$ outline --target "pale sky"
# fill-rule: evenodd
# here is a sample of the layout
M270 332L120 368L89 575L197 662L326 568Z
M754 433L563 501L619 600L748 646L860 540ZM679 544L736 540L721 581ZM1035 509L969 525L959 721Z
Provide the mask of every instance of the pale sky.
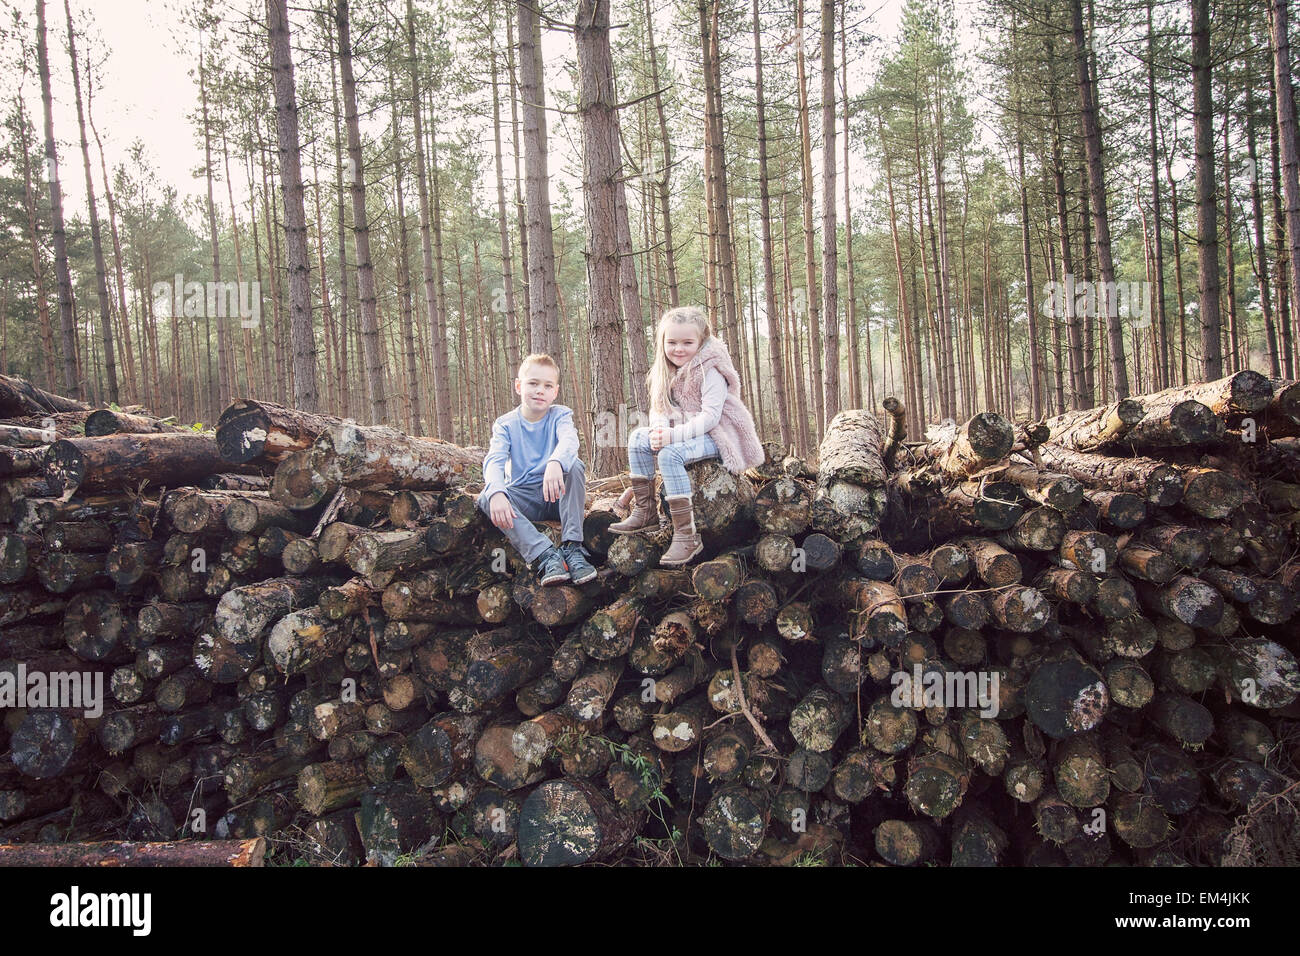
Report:
M177 39L175 0L71 0L75 16L90 10L100 41L95 45L98 57L109 51L94 98L95 117L111 170L126 159L130 145L138 137L146 143L150 160L162 181L176 187L181 196L205 196L205 183L192 174L202 163L202 152L187 114L198 107L197 83L189 74L198 52L192 43L182 48ZM54 116L66 206L69 216L85 209L84 175L76 135L76 115L66 51L66 21L61 0L47 0L47 18L54 87ZM14 7L24 12L32 28L30 71L23 95L39 136L43 136L34 42L35 0L0 0L0 11L6 31L11 27ZM573 55L571 34L544 31L548 84L562 83L560 58ZM882 0L874 17L873 32L885 37L887 44L896 34L903 0ZM17 44L9 41L4 48L4 68L0 73L0 95L7 110L17 88L17 72L9 67L19 54ZM958 0L957 9L960 22L969 24L976 0ZM91 159L98 193L102 193L97 150L91 137ZM963 31L961 47L969 51L979 42L973 32ZM809 3L809 29L815 29L817 14L814 4ZM552 150L567 149L561 137L552 133ZM866 75L850 76L851 88L866 84ZM79 61L85 62L84 44L78 44ZM291 17L296 24L301 16L291 6ZM620 20L616 0L614 21ZM815 158L814 169L820 170L820 160ZM862 175L855 162L854 176ZM386 113L377 123L387 123Z

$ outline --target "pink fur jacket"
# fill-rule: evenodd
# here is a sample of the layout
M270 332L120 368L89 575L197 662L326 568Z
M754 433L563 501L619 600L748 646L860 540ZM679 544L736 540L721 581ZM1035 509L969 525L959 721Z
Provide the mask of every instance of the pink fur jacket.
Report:
M727 382L727 393L719 423L708 433L718 447L723 466L735 474L764 463L765 455L752 415L741 399L739 375L722 340L716 336L709 336L694 358L679 370L671 381L670 395L687 418L701 411L703 385L706 371L711 368L719 372Z

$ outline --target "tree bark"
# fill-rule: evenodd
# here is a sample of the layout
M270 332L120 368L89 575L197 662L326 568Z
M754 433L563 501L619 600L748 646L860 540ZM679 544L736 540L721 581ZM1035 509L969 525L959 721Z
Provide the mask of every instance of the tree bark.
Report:
M516 2L519 35L520 73L519 94L522 99L525 160L528 246L527 251L531 349L551 354L561 361L561 346L547 152L547 136L540 38L540 24L537 11L529 2Z
M359 489L438 489L474 481L481 467L481 450L464 448L436 439L410 437L390 428L364 427L346 423L329 429L319 437L311 451L311 466L328 481Z
M609 45L609 0L580 0L575 27L579 69L579 111L582 117L584 204L587 227L587 309L592 357L594 403L590 411L599 417L619 418L617 405L624 398L623 325L619 294L620 267L617 237L617 191L621 186L622 174L612 56ZM621 466L621 446L598 445L592 453L593 474L615 473ZM640 326L639 309L636 315L627 317Z
M37 0L36 10L37 14L38 68L40 77L44 115L46 177L51 203L52 236L55 259L55 269L59 292L60 325L62 352L63 387L67 394L78 399L84 398L84 391L77 375L77 353L76 328L74 324L71 279L68 261L61 188L58 171L58 157L53 124L51 83L47 44L44 0Z
M308 255L296 94L286 0L268 0L268 25L271 41L271 60L276 103L276 122L284 220L286 269L288 273L294 395L294 406L305 411L316 412L319 404L310 287L310 269Z
M493 105L493 130L495 149L494 165L496 178L497 212L504 300L505 330L505 353L508 377L517 373L521 357L514 282L514 265L506 207L505 183L502 146L497 52L495 46L495 29L489 38L493 44L491 55L491 74Z
M74 30L69 0L64 0L65 14L67 19L68 41L86 186L92 245L96 274L96 289L100 310L100 328L109 401L116 404L119 399L117 369L112 330L112 323L101 234L90 162L90 158L81 91L80 72L77 61Z
M1247 85L1247 144L1250 167L1254 172L1250 180L1254 255L1253 270L1259 285L1262 316L1264 321L1268 356L1271 377L1278 379L1281 374L1277 322L1273 307L1269 266L1264 230L1263 207L1260 183L1263 178L1263 172L1257 155L1256 109L1253 84L1254 76L1253 67L1248 67L1246 79Z
M165 867L198 866L261 867L266 850L266 838L261 836L252 839L229 840L158 842L111 842L47 844L29 843L0 846L0 866L29 867Z
M1289 319L1293 340L1300 340L1300 146L1298 140L1295 101L1291 77L1288 14L1286 0L1270 0L1271 37L1274 56L1274 83L1276 91L1277 129L1286 217L1287 255L1289 259L1289 284L1291 313ZM1289 366L1285 372L1289 378L1292 373ZM1290 348L1285 351L1290 359Z
M647 0L645 19L647 31L648 54L651 62L651 84L653 89L663 155L661 175L656 182L658 190L664 236L665 260L670 307L677 307L679 303L678 279L676 264L676 252L673 242L670 202L670 179L674 162L660 83L658 56L653 31L653 16Z
M1096 232L1096 249L1104 295L1098 298L1098 307L1106 316L1107 340L1115 397L1119 399L1129 397L1129 386L1122 327L1113 295L1115 288L1115 269L1112 257L1107 198L1104 178L1103 147L1094 82L1088 64L1089 51L1084 29L1081 0L1072 0L1073 36L1086 156L1090 203Z
M1205 379L1218 379L1224 374L1221 343L1220 284L1218 257L1217 195L1214 166L1213 101L1212 97L1209 0L1193 0L1191 13L1193 86L1193 118L1196 158L1196 187L1197 197L1199 318L1201 329L1202 374Z
M215 438L195 433L160 433L139 435L132 434L62 440L51 445L46 462L46 476L55 494L85 494L97 491L130 488L144 482L174 486L194 482L201 478L230 469L230 465L221 458Z
M1147 77L1150 169L1153 200L1155 285L1155 306L1156 310L1158 354L1152 357L1158 371L1156 381L1158 389L1173 385L1169 351L1169 334L1165 300L1165 276L1163 242L1163 226L1157 156L1157 125L1156 112L1154 35L1152 13L1153 3L1149 0L1146 5L1147 19ZM1266 312L1268 312L1266 287L1263 293Z
M840 363L838 308L838 260L836 176L835 55L834 51L836 0L822 0L821 11L822 130L823 188L822 257L823 293L822 313L825 319L824 347L825 357L825 399L824 422L829 423L840 411L839 367Z
M752 13L756 83L756 102L759 168L761 248L770 370L779 421L781 444L788 451L794 438L791 426L788 403L785 399L786 392L781 324L777 308L774 251L772 239L770 183L769 179L766 110L764 95L761 35L759 19L758 0L753 0ZM674 275L674 304L676 294Z
M796 31L795 42L798 101L798 119L800 140L802 216L804 247L805 285L802 305L807 314L809 342L809 353L812 359L812 377L811 388L817 442L821 441L827 421L824 403L824 383L822 337L819 314L821 307L821 300L815 255L815 233L813 211L813 190L812 153L810 125L811 121L804 47L804 0L795 0ZM822 276L823 281L835 282L835 276Z
M366 186L356 98L356 86L352 65L352 49L349 19L349 0L336 0L334 16L337 33L338 55L348 143L350 188L352 202L354 243L357 261L361 332L372 420L377 424L387 424L389 420L384 364L380 346L374 273L371 257L368 213L366 206Z

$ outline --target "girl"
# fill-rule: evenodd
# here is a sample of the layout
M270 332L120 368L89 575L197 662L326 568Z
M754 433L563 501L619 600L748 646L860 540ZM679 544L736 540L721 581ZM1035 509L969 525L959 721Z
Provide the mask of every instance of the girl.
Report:
M657 518L652 486L656 457L673 526L673 539L659 563L667 568L684 565L703 551L703 544L695 526L692 502L692 487L684 465L708 458L720 458L723 466L735 474L762 464L766 458L752 416L740 398L740 379L723 342L711 334L707 317L699 307L680 307L665 312L657 327L655 361L647 378L652 426L635 429L629 439L629 465L635 505L627 520L610 526L611 532L630 533L648 526Z

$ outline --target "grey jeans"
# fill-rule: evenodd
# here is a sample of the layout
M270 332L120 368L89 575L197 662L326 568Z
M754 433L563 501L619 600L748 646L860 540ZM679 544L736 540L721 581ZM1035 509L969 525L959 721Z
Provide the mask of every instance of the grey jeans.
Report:
M545 502L541 483L526 485L509 485L504 491L511 503L514 517L514 528L500 529L526 562L530 563L552 546L550 539L535 527L534 521L559 521L562 526L562 540L580 542L584 540L583 525L585 509L585 467L581 460L575 460L574 465L565 475L565 490L559 501ZM478 508L490 517L490 498L485 491L477 499Z

